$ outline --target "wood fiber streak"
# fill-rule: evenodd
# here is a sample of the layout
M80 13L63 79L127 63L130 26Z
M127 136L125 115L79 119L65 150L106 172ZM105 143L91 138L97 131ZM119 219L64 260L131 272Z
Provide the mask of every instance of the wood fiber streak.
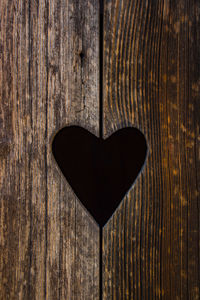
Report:
M98 226L81 205L58 168L51 152L51 143L54 135L61 127L71 124L80 125L97 135L99 131L99 62L99 3L95 0L82 1L62 0L37 1L4 0L0 2L0 126L0 192L1 196L0 207L0 277L0 300L53 299L75 299L99 299L99 231Z
M185 299L198 300L200 296L199 285L200 276L199 253L199 204L198 200L199 160L199 130L200 54L199 36L200 20L200 2L195 0L189 1L119 0L114 1L105 0L104 31L104 129L105 137L109 135L114 131L125 126L133 126L139 128L145 135L148 145L148 153L145 165L135 184L129 192L114 215L104 228L103 255L104 266L103 271L104 300L111 299L127 300L138 299Z

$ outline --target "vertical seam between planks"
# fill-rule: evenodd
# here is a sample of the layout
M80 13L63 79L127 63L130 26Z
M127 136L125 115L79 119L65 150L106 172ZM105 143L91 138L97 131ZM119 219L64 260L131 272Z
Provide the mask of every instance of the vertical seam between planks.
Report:
M103 131L104 133L103 126L103 69L104 69L103 65L104 61L103 56L103 52L104 46L103 48L104 36L104 0L100 0L99 5L99 74L100 72L99 77L99 138L103 138Z
M73 280L75 288L73 292L73 296L74 300L76 300L75 297L75 291L77 283L75 280L76 280L75 273L76 275L76 265L77 267L76 260L76 254L77 242L76 238L77 232L77 215L76 217L77 209L77 200L75 197L75 239L74 254L74 272L73 276L74 278Z
M48 81L49 77L48 62L48 35L49 15L49 4L48 0L46 2L46 48L46 119L45 138L45 163L46 185L45 204L45 263L44 261L45 267L45 271L44 288L44 292L45 300L46 300L47 292L47 265L48 239L47 235L48 237L48 187L47 180L48 182L47 167L47 146L48 126Z

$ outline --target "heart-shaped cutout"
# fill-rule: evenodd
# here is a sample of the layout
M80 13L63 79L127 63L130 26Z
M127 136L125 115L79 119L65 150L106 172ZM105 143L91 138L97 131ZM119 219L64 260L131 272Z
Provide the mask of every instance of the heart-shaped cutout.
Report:
M76 126L70 126L61 129L54 138L52 145L53 154L58 165L77 196L93 217L100 226L104 225L112 215L125 195L132 185L141 169L145 161L147 150L147 145L144 135L138 129L130 127L118 130L105 140L97 137L83 128Z

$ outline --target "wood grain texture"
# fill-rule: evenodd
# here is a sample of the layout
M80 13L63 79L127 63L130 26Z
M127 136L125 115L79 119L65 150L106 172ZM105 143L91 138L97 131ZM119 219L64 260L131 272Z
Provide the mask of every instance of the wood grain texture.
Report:
M51 152L51 141L56 132L62 127L69 124L81 125L97 135L99 131L99 74L99 5L97 0L79 1L65 0L33 1L17 0L13 1L1 0L0 5L0 93L0 165L1 185L0 189L1 199L0 203L1 213L0 266L1 275L0 299L5 300L24 299L98 299L99 271L99 230L97 225L80 204L61 173L54 160Z
M115 0L117 1L105 0L104 35L104 137L110 135L113 131L126 126L133 126L139 128L145 135L149 149L145 166L132 188L112 218L104 228L103 254L104 268L104 300L111 299L127 300L138 299L186 299L196 300L200 298L199 283L200 277L199 254L199 204L198 200L199 160L199 120L200 112L199 103L200 81L200 47L199 40L200 6L199 1L178 0L174 1L167 0L159 1Z

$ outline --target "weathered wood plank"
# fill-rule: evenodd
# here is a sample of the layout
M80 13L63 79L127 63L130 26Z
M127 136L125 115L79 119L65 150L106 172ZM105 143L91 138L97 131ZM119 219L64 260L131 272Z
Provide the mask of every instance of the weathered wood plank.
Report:
M58 168L52 156L51 149L51 140L58 129L68 124L78 124L98 135L99 129L99 80L98 76L99 38L99 5L97 0L91 0L82 2L74 1L19 1L1 1L1 27L0 58L1 70L0 74L1 90L1 139L0 143L1 163L1 223L1 299L98 299L99 271L99 230L96 224L80 204Z
M199 299L199 280L200 276L199 255L199 236L198 171L199 161L199 104L200 79L199 48L199 23L200 5L198 1L167 1L149 1L119 0L115 1L105 0L104 34L104 115L105 123L104 132L106 137L115 130L125 126L134 126L138 128L145 134L149 149L146 164L135 184L113 217L104 229L104 299Z
M0 249L1 255L0 265L1 277L0 299L16 299L16 294L22 299L27 299L29 290L29 281L31 272L30 265L30 225L31 221L30 206L30 201L32 192L31 173L29 166L32 154L29 153L32 136L29 130L31 122L31 103L29 100L29 30L28 13L29 9L28 4L21 1L16 2L10 1L0 1L0 27L1 31L0 40L0 125L1 129L0 134L0 186L1 199L0 203L1 211L0 215L1 219ZM20 99L24 99L23 103Z
M30 126L26 129L30 132L31 138L28 154L31 189L31 197L29 198L30 206L30 229L29 233L30 237L30 245L28 250L30 257L30 274L29 283L30 287L28 297L34 299L46 299L46 278L47 274L46 269L47 237L47 217L46 213L48 200L47 195L48 184L46 179L47 175L47 160L46 156L47 150L47 117L46 112L48 91L47 90L48 69L46 64L47 52L47 5L45 1L35 2L37 1L29 1L29 11L27 16L29 24L29 66L28 70L29 86L29 92L26 99L21 98L20 101L26 108L27 102L30 106L31 121ZM22 147L22 156L24 151ZM18 130L21 130L20 125ZM15 174L16 178L19 175ZM19 50L23 52L24 49ZM17 117L20 119L20 115Z
M84 2L72 1L54 1L49 1L48 42L48 64L49 68L48 79L48 136L50 140L58 129L68 124L73 124L80 125L98 135L99 126L98 122L99 118L99 112L98 89L99 91L98 66L99 29L98 22L98 1L94 0ZM66 182L60 171L55 172L55 162L49 148L48 164L49 168L48 177L49 194L48 211L49 220L48 241L48 267L47 295L52 299L98 299L98 278L99 274L98 261L99 254L98 243L98 227L82 207ZM60 196L55 197L56 194Z

